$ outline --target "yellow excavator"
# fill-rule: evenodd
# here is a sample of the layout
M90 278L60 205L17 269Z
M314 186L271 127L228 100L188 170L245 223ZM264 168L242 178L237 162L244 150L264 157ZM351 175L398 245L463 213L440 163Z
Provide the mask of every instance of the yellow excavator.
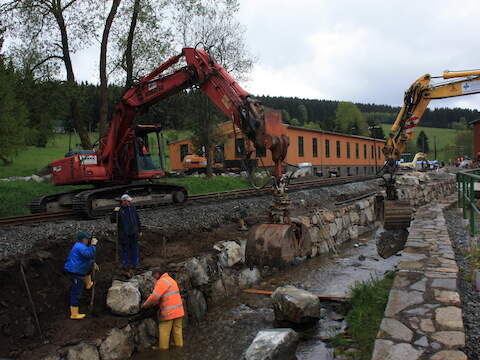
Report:
M410 224L412 210L409 202L398 200L395 178L398 167L397 162L407 146L407 142L413 138L413 132L431 100L462 96L480 93L480 70L471 70L469 71L445 71L442 76L433 77L429 74L424 75L415 81L405 93L403 105L392 127L383 150L386 160L385 166L381 170L386 189L386 198L384 202L384 229L406 229ZM431 85L431 79L441 78L445 81Z

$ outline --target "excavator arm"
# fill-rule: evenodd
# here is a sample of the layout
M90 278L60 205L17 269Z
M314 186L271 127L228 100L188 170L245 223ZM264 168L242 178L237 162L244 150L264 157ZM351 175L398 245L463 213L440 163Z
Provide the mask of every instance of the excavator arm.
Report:
M382 176L385 182L386 198L384 205L384 228L389 229L401 229L409 226L412 212L409 201L398 201L395 175L398 168L397 162L402 154L406 149L408 141L412 139L414 130L419 123L427 107L431 100L461 96L480 93L480 71L446 72L440 77L448 81L443 83L433 85L430 83L432 78L429 74L424 75L415 81L405 93L403 105L392 127L383 150L386 160Z
M192 48L184 48L181 54L172 57L125 92L120 102L117 104L107 137L102 140L103 147L102 156L109 170L114 175L118 161L117 156L124 154L121 162L123 167L129 167L133 157L129 158L133 151L124 152L125 146L133 146L134 136L132 126L137 113L145 110L156 103L185 89L197 86L201 88L224 114L240 129L255 146L264 146L272 152L272 157L275 164L275 178L280 179L282 171L281 165L286 155L289 143L288 137L282 134L281 120L266 118L262 105L248 94L206 51ZM187 65L173 71L166 72L184 58Z

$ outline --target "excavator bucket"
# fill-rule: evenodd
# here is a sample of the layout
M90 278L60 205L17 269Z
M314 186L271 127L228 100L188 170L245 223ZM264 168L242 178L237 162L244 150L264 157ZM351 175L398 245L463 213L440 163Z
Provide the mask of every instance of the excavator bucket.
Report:
M246 256L251 265L264 265L280 267L291 263L299 256L306 256L311 253L311 241L306 231L303 231L303 224L258 224L251 228L248 238L246 248Z
M410 225L413 210L411 205L409 201L391 200L384 200L384 210L383 214L384 224L384 229L391 230L399 230L408 228Z

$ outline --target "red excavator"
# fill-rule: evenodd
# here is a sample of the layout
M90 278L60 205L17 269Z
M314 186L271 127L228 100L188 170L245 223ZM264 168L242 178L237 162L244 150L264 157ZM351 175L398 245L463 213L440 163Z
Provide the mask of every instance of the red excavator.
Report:
M180 54L172 57L125 92L115 109L107 135L99 140L99 148L95 150L77 150L67 153L64 158L51 163L54 185L94 185L94 188L77 190L38 197L32 200L31 209L32 213L61 211L71 209L85 217L93 218L104 214L116 206L119 197L126 192L135 197L136 207L154 207L166 203L180 203L187 200L187 191L183 186L159 181L165 174L165 166L163 152L160 142L160 125L143 125L136 122L137 115L144 112L152 105L183 90L196 86L203 90L216 105L246 136L254 146L264 146L271 150L275 166L275 184L281 187L282 162L285 158L289 143L289 138L282 133L281 119L265 114L262 105L252 97L212 58L207 51L194 48L184 48ZM185 58L186 65L175 71L171 68Z

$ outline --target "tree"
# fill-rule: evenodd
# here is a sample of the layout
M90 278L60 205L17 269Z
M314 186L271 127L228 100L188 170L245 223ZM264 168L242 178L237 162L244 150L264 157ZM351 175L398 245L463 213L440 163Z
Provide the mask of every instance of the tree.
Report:
M8 164L12 162L12 157L18 153L26 145L27 121L27 110L25 104L20 101L15 96L17 88L19 84L18 74L15 73L12 65L5 68L3 60L0 59L0 159L4 164Z
M316 123L312 121L313 122L307 122L303 124L303 127L306 128L318 130L321 130L321 127L319 123Z
M468 129L468 125L466 120L465 117L461 117L458 122L452 122L451 124L451 128L457 131L463 131Z
M472 131L468 130L464 130L457 133L456 133L454 142L456 146L457 149L461 149L461 154L459 155L463 157L466 156L472 157L473 153L473 135Z
M192 46L192 44L201 44L220 65L236 79L243 78L253 65L253 61L246 50L244 40L245 31L235 17L239 7L237 0L224 0L220 1L210 0L201 0L196 6L192 6L188 1L179 2L179 10L176 17L177 30L180 35L179 41L182 47ZM214 109L210 101L206 101L206 105L198 108L199 117L192 117L197 124L193 124L194 136L198 141L198 145L206 147L207 167L207 177L212 176L213 152L211 148L219 143L212 134L212 130L224 116L213 116L218 110ZM198 126L198 120L202 122L203 126Z
M300 104L298 107L299 116L299 120L302 125L308 122L308 112L307 108L304 104Z
M106 19L101 42L100 55L100 65L99 69L100 81L100 94L99 98L100 102L99 131L101 137L105 136L108 128L107 126L108 108L108 92L107 69L107 52L108 40L113 21L116 15L120 0L113 0L111 8L109 13Z
M416 145L417 143L417 148L418 152L428 153L429 151L428 137L427 136L423 130L418 134Z
M8 51L13 59L29 57L29 71L34 72L38 71L49 77L60 74L60 64L63 63L66 74L66 83L69 89L69 95L70 111L84 148L90 148L91 144L87 127L81 116L77 99L75 95L76 85L71 55L80 49L89 45L94 38L96 19L92 14L96 14L97 1L91 0L70 0L66 2L62 0L8 0L0 5L0 13L5 20L8 31L13 40ZM19 54L23 56L13 56Z
M369 136L368 124L360 111L354 103L348 102L339 102L335 116L335 122L336 124L335 131L347 134L359 135L364 136Z

